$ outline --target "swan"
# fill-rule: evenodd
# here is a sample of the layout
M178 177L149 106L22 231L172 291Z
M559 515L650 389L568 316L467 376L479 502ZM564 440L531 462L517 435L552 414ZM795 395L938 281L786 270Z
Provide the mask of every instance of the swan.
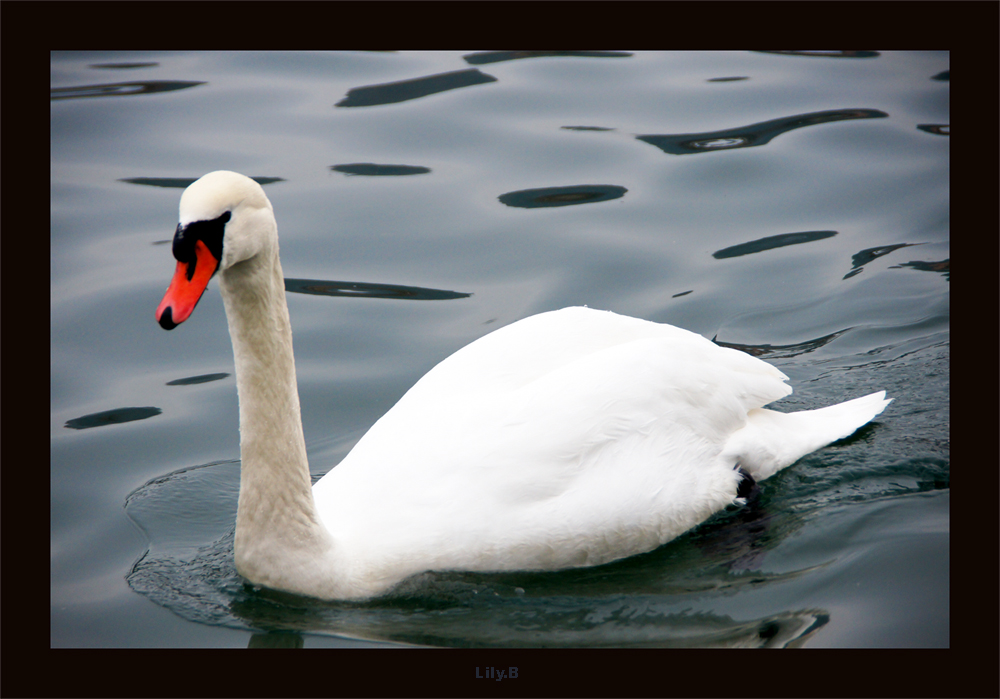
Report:
M170 330L189 318L211 278L217 273L233 347L239 404L241 473L233 557L239 574L252 584L326 600L357 600L382 595L411 575L434 570L491 571L550 570L597 565L654 549L687 531L731 504L744 504L750 486L869 422L890 403L883 391L821 409L785 414L762 407L793 392L782 372L759 359L675 327L579 306L531 316L496 330L462 348L429 371L362 438L343 461L312 486L301 420L290 325L273 208L261 187L248 176L218 170L196 180L182 193L172 249L177 268L155 315L162 328Z

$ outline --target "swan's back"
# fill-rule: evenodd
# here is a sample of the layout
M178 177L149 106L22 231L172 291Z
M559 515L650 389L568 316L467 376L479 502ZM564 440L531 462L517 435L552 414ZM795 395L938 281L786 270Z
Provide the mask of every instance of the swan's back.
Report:
M694 332L587 308L569 308L527 318L476 340L432 369L363 437L346 459L316 484L314 493L321 518L340 545L362 552L374 575L381 566L395 570L412 559L415 572L435 567L480 570L546 569L597 564L650 549L686 531L735 500L739 479L735 456L722 454L727 440L747 423L747 412L791 393L780 370L744 353L719 347Z

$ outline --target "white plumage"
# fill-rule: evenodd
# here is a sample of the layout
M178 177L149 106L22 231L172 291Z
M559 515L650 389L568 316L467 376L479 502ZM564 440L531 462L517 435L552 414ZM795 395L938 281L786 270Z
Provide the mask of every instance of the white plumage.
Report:
M366 434L344 460L310 489L295 377L291 338L272 207L258 184L237 173L214 172L193 183L182 196L179 234L189 248L175 242L178 270L156 316L169 330L188 316L208 280L204 269L185 282L191 265L217 264L234 350L240 402L242 470L235 548L237 568L244 577L258 584L327 599L365 598L384 592L408 576L428 570L548 570L599 564L652 549L687 531L736 500L741 468L759 481L870 421L890 403L882 392L820 410L783 414L761 407L792 392L783 373L762 361L679 328L585 308L568 308L526 318L487 335L454 353L426 374ZM203 236L209 250L212 235L221 235L221 263L191 242Z

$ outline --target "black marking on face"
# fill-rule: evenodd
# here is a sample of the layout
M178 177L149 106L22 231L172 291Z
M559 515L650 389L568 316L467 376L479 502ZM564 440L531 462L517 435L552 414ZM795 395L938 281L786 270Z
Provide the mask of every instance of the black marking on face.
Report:
M224 235L226 223L231 219L231 212L227 211L215 219L204 221L195 221L184 226L178 224L173 241L172 251L175 258L179 261L188 264L187 277L189 281L193 278L196 266L195 244L199 239L205 244L217 261L221 263Z

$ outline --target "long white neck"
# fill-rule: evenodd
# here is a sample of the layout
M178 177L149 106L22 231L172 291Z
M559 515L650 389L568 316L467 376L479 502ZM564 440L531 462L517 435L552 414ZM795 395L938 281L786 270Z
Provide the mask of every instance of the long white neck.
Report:
M234 353L240 412L241 479L235 538L235 559L238 572L252 582L274 588L316 595L315 585L323 583L317 579L333 575L322 562L331 561L332 540L321 523L315 509L301 420L289 316L286 301L282 271L276 249L272 255L262 254L224 270L220 275L220 290L225 306Z

